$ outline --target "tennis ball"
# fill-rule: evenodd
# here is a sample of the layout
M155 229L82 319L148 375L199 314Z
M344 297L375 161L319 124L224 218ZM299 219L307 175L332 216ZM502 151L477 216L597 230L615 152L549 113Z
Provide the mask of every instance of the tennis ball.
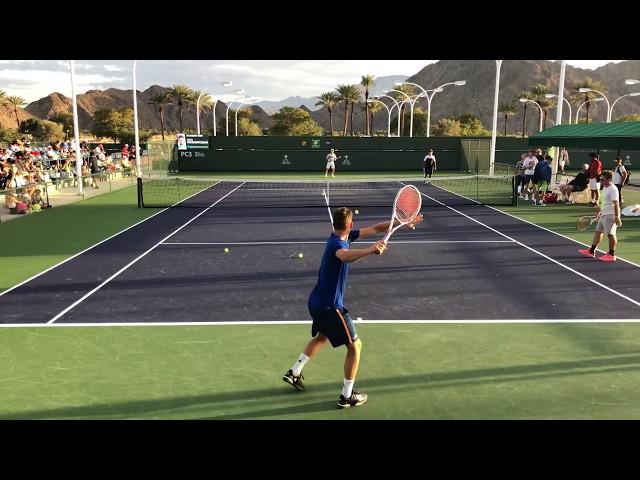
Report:
M229 248L224 248L224 252L227 253L229 253Z
M357 208L355 211L356 216L357 215L359 214L359 210Z
M298 258L302 259L304 257L303 253L298 253Z

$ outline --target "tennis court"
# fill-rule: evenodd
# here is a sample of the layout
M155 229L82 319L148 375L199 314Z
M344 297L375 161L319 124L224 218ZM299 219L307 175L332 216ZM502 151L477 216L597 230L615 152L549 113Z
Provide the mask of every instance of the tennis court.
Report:
M601 374L601 367L636 371L637 351L625 343L623 358L604 360L599 355L615 353L609 346L640 333L616 322L640 319L640 267L624 260L610 265L577 256L578 242L515 217L483 203L508 205L512 196L510 188L414 182L277 182L273 183L191 180L188 188L181 184L180 206L156 211L153 215L2 294L0 300L3 325L97 326L74 331L67 339L105 331L107 336L128 336L120 326L178 325L184 329L144 330L149 337L165 340L171 353L202 337L208 359L229 378L232 360L218 357L232 345L242 354L245 340L262 354L267 364L257 367L259 378L246 393L236 392L248 404L206 413L207 418L333 418L333 375L339 381L342 352L327 354L308 370L323 369L316 390L306 400L289 392L279 379L307 338L310 322L306 306L330 227L328 210L322 192L329 191L330 209L345 205L359 210L354 227L388 221L395 193L403 184L412 183L422 192L425 221L414 231L397 231L384 255L359 262L353 266L346 301L354 317L362 317L360 331L365 343L361 386L380 390L382 397L399 388L422 389L418 403L406 408L387 395L384 406L365 407L352 418L464 418L463 410L441 410L437 385L483 383L483 389L496 387L480 379L503 377L517 381L533 381L525 372L570 378L581 390L585 385L573 374L584 366L576 356L589 356L587 374ZM87 407L35 410L26 416L63 418L93 417L104 418L137 417L168 418L201 418L203 412L186 412L193 404L229 402L237 385L232 382L207 393L161 400L153 407L139 397L120 406L116 400ZM484 357L491 351L491 367L474 370L469 363L457 373L433 372L456 347L459 361L470 362L488 333L496 340L508 336L510 346L526 346L525 358L541 363L559 353L563 358L535 367L499 365L508 357L496 344L485 345ZM570 322L578 322L575 332L588 332L576 350L569 345L544 352L551 328L536 330L534 323L558 322L554 335L573 337ZM533 409L491 409L487 403L465 418L516 418L540 415ZM166 183L157 191L168 197L160 198L151 185L145 192L145 203L173 204L176 197ZM395 362L421 351L412 368L422 373L398 373ZM365 370L367 361L392 369L384 373ZM273 370L271 348L287 359ZM171 406L172 415L157 414L158 405ZM41 335L62 339L53 329L40 330ZM472 190L491 199L478 204ZM571 412L564 405L548 417ZM170 368L180 371L193 363L188 361ZM222 325L209 331L193 325ZM609 347L598 347L598 334ZM509 325L464 325L479 322ZM636 395L629 390L623 402ZM142 341L137 332L129 340ZM607 417L604 409L592 414ZM625 416L619 408L613 417ZM421 325L442 322L452 325ZM583 322L597 322L592 328Z

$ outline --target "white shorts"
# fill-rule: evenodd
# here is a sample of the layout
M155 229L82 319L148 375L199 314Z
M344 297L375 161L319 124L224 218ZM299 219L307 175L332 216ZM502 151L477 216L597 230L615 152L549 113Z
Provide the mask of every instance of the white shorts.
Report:
M589 186L591 190L595 191L600 189L600 183L595 180L597 179L593 178L590 178L589 181Z
M327 162L326 169L334 169L335 171L335 162Z
M596 226L596 232L600 232L609 235L616 236L617 226L615 222L615 215L601 215Z

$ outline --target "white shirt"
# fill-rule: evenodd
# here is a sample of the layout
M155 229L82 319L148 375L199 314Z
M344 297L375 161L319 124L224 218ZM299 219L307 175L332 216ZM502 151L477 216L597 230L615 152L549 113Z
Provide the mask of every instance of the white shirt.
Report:
M619 202L619 195L618 190L612 182L608 187L605 187L602 191L602 199L601 215L615 215L615 210L612 202Z
M622 185L622 173L626 174L626 170L624 166L622 165L621 165L615 169L613 177L612 182L615 185Z
M527 157L524 161L525 171L525 175L533 175L534 173L535 168L538 162L538 159L534 156L530 157Z
M423 161L429 166L436 161L436 157L433 155L428 154L424 157Z
M337 158L337 156L333 153L329 153L326 157L327 163L334 163Z

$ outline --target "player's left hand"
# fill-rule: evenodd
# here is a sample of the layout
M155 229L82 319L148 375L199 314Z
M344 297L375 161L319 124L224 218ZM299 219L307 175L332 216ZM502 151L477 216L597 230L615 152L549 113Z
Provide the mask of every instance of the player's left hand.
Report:
M414 229L415 229L416 224L417 224L423 221L423 216L422 214L418 214L415 219L411 222L407 224L407 228Z

